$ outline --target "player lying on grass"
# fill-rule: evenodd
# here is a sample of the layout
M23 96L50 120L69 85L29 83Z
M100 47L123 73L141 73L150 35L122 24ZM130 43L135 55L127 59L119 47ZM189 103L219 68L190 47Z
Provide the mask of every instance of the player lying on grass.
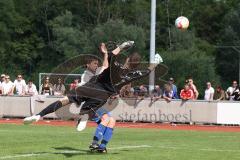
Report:
M75 91L72 91L69 95L58 101L51 104L46 108L38 114L24 119L24 123L30 123L34 121L38 121L41 117L47 114L51 113L64 106L70 103L75 103L80 104L81 102L85 102L81 109L81 114L88 114L91 118L95 116L98 117L98 126L96 130L92 145L90 147L91 149L95 149L100 152L105 152L107 144L111 138L115 121L106 110L104 110L101 108L106 102L109 97L113 95L118 94L121 87L133 81L146 76L156 67L159 62L159 55L156 56L158 62L151 64L147 69L143 71L135 70L131 67L136 64L127 63L124 65L119 64L115 59L122 49L132 46L134 44L130 41L124 43L115 49L111 52L108 52L104 44L103 44L101 48L101 52L107 53L109 66L100 74L91 78L91 80L82 86L77 87ZM118 79L118 83L112 83L113 79ZM101 144L97 146L97 144L102 138ZM127 60L134 59L130 56Z

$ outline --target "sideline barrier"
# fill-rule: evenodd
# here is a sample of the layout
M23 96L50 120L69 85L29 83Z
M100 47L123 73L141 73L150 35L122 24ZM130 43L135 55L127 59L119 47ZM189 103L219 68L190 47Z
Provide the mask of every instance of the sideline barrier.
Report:
M120 99L117 107L111 112L114 117L118 120L123 121L136 121L159 122L188 122L211 123L217 123L217 103L211 102L211 103L204 101L193 101L183 102L180 100L174 100L168 104L165 100L159 100L151 104L151 99L146 99L142 101L138 102L137 106L133 104L137 101L133 99ZM106 108L112 108L107 102Z
M1 96L0 99L0 114L1 116L22 117L29 116L31 115L30 108L30 97L28 96Z
M180 122L187 123L191 122L202 123L227 124L240 124L240 103L238 102L221 101L219 102L215 101L211 102L203 101L199 100L195 101L190 101L184 102L180 100L174 100L168 104L165 100L159 100L153 103L152 104L150 99L145 99L141 101L137 101L134 99L117 99L115 100L110 100L106 103L104 107L112 110L111 113L116 120L123 121L133 121L156 122ZM28 97L10 96L6 97L2 96L0 99L0 116L9 117L24 117L32 115L37 113L43 109L48 105L62 97L55 97L49 96L45 98L43 103L37 102L35 97ZM44 117L51 118L61 118L65 119L77 117L77 113L79 113L80 108L73 104L62 108L55 113L50 114Z

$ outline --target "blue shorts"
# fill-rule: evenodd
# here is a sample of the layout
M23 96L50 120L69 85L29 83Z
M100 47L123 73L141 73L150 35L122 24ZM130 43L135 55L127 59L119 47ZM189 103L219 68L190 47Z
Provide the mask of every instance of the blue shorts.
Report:
M101 107L102 108L99 108L96 112L95 117L92 119L96 122L99 123L101 119L101 117L105 114L106 114L110 117L111 117L111 113L106 109Z

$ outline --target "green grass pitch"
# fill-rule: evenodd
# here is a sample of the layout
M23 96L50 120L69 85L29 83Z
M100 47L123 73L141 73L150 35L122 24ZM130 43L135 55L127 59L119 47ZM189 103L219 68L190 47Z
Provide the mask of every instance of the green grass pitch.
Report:
M32 126L1 124L0 127L0 159L19 160L90 160L127 160L131 159L142 160L219 160L235 160L240 159L240 133L220 132L185 131L176 131L153 129L138 129L116 128L114 131L115 133L112 140L108 146L109 149L107 154L92 153L88 151L88 147L91 141L94 130L94 128L88 128L82 132L78 132L72 127L42 126Z

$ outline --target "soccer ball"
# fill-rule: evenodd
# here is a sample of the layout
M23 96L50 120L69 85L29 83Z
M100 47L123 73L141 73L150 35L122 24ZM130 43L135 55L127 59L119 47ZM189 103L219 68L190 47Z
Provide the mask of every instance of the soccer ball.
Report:
M175 21L175 26L179 29L184 30L188 28L189 26L189 21L186 17L182 16L178 17Z

